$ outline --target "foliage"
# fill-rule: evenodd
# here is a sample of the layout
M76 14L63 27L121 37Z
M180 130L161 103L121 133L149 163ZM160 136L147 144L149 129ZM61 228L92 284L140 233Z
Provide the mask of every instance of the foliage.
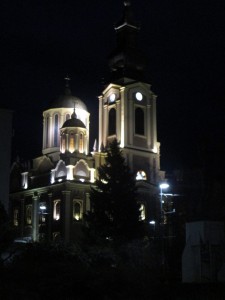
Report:
M28 244L20 254L14 257L14 261L5 267L0 286L0 295L6 299L51 299L55 297L58 299L87 299L91 298L104 299L143 299L144 295L149 288L149 283L156 283L157 271L157 267L155 267L155 256L150 244L138 241L133 241L119 247L118 252L109 247L99 247L93 246L86 249L86 252L77 244L70 245L38 243Z
M99 177L96 182L96 186L92 188L90 196L91 204L93 210L87 214L86 218L90 235L92 234L93 237L98 240L100 239L104 240L107 238L117 243L134 239L143 236L143 224L139 220L139 205L137 199L137 195L134 177L133 177L120 149L116 138L109 146L106 152L105 164L98 168Z
M2 203L0 201L0 257L2 261L2 254L9 246L13 240L14 236L14 231L9 219L9 217Z

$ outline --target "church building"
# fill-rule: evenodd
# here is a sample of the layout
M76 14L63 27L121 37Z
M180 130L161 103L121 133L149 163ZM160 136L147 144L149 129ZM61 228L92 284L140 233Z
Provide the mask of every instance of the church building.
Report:
M159 193L158 185L164 178L164 172L160 170L160 144L157 140L156 95L152 92L150 84L145 81L144 74L145 61L137 46L139 27L133 19L130 1L124 1L124 8L123 17L115 26L117 41L115 49L109 57L109 63L111 78L104 88L99 97L99 112L98 116L99 128L98 140L91 152L89 143L90 133L90 114L84 102L72 94L69 83L69 78L65 78L66 84L64 95L60 96L48 109L43 112L43 137L42 156L34 158L32 167L22 165L18 162L14 162L11 170L10 189L10 204L14 226L17 228L18 237L25 238L36 241L46 238L51 241L60 239L66 242L74 241L79 237L84 214L91 209L90 196L90 190L98 175L98 167L104 164L107 146L113 139L117 138L127 163L136 177L139 201L141 205L140 219L148 221L155 219L159 205L158 197Z

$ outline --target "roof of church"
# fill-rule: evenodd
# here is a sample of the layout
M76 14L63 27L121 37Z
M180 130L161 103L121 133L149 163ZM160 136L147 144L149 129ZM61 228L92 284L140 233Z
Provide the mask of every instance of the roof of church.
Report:
M63 125L62 128L71 127L77 127L86 128L83 122L79 119L77 119L77 117L75 113L75 110L74 112L71 116L71 119L66 120Z

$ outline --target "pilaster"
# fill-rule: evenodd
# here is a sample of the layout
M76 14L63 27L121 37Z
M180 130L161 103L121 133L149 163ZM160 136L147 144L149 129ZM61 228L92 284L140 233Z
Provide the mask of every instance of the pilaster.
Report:
M35 193L32 199L32 233L33 241L35 242L39 241L39 209L39 198L37 194Z
M63 201L63 216L64 220L63 229L64 242L67 243L70 241L71 229L71 195L71 191L62 191Z

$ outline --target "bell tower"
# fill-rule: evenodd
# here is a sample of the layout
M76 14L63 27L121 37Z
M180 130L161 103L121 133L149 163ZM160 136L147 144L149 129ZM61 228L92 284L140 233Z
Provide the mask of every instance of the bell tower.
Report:
M156 111L156 95L152 92L150 84L145 82L144 77L144 70L145 64L142 53L138 49L137 44L139 28L133 19L130 1L124 1L124 10L122 19L115 27L117 39L117 44L116 48L109 57L109 65L111 73L110 83L105 88L99 98L99 153L106 147L109 142L116 138L119 142L127 161L132 171L136 174L136 178L142 180L155 184L163 178L163 172L160 171L160 145L157 140Z

